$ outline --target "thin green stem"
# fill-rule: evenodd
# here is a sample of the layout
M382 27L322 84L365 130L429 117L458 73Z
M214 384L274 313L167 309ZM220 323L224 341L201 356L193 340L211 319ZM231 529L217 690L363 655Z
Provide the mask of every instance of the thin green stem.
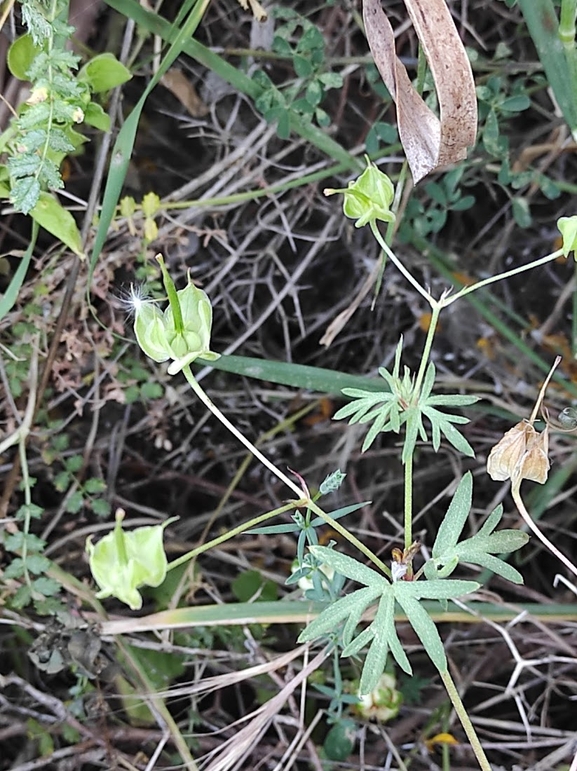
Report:
M573 50L575 46L575 35L576 33L575 20L577 8L577 0L562 0L561 7L559 27L559 37L563 45L566 50Z
M442 309L441 302L434 301L428 327L427 335L424 346L413 392L418 399L420 390L426 371L434 338L438 324L440 313Z
M222 543L255 527L272 518L297 507L297 502L291 501L283 506L260 515L199 546L176 559L168 564L167 569L169 571L207 551L218 546Z
M26 434L20 437L19 446L20 461L22 472L22 485L24 493L25 511L26 511L23 528L23 536L21 554L24 576L27 585L31 588L31 581L28 569L27 557L28 547L28 539L31 518L30 509L32 503L31 494L31 489L26 451Z
M574 288L573 294L572 305L572 349L573 357L577 358L577 292ZM574 287L577 287L577 261L574 261Z
M433 308L436 301L431 295L405 267L390 248L381 234L374 220L370 222L371 230L375 238L385 252L398 269L409 282L427 301Z
M469 717L461 699L455 684L448 670L446 671L440 671L440 674L450 699L464 729L482 771L492 771L491 766L482 747L473 725Z
M168 570L211 548L241 532L286 510L306 505L365 555L389 577L391 572L384 563L367 547L339 523L323 511L310 497L307 491L302 489L281 471L230 422L212 401L196 380L189 366L185 366L182 371L194 392L202 402L229 431L268 469L289 487L297 496L298 500L290 502L287 506L264 515L243 525L216 539L182 556L170 564Z
M442 307L447 307L457 300L469 294L490 284L522 273L550 262L563 255L562 249L559 249L554 252L525 265L510 270L487 278L476 283L470 286L464 287L455 294L450 296L447 296L438 301Z
M413 498L412 494L413 488L413 454L411 454L405 463L404 472L404 539L405 549L408 550L413 543L412 524L412 520Z
M279 469L234 426L211 400L195 378L191 370L189 364L182 369L182 371L191 387L202 402L225 427L270 471L286 485L297 497L303 504L308 503L309 499L308 493L302 489L285 474Z
M334 530L340 534L361 552L383 572L387 577L391 578L391 571L379 557L355 536L351 533L342 525L319 507L314 501L310 501L308 505L311 510L319 516Z

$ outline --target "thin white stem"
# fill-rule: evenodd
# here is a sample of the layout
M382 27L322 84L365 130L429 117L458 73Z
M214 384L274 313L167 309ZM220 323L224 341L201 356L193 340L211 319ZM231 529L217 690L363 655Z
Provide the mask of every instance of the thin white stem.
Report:
M234 426L211 400L196 380L189 366L185 366L182 371L194 392L203 403L222 424L248 449L251 454L255 457L268 469L284 483L296 495L299 500L307 500L308 497L305 491L301 488L279 469Z
M442 307L447 307L457 300L473 292L490 284L519 274L540 266L556 259L564 253L561 248L554 252L525 265L517 267L508 271L484 279L470 286L464 287L455 294L441 299L439 302Z
M550 542L532 519L525 507L520 494L520 489L521 479L512 486L511 492L513 499L521 516L529 528L546 547L549 551L555 555L570 572L577 576L577 567Z
M378 229L376 224L373 220L371 223L371 229L377 241L387 255L411 285L425 298L433 309L437 304L437 302L430 294L404 266L387 244Z
M563 358L561 356L557 356L542 386L528 422L532 425L535 421L545 395L546 390L553 375L555 370Z

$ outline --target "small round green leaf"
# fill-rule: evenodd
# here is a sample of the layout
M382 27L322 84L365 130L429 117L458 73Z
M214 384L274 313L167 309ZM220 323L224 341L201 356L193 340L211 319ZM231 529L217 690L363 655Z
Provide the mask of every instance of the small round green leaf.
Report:
M41 51L40 47L35 45L30 35L23 35L14 41L8 50L7 61L9 69L13 76L20 80L24 81L28 80L27 74L31 64Z
M112 53L104 53L95 57L82 68L79 74L79 79L88 83L93 93L98 93L108 91L126 82L132 78L130 71L120 62L116 58Z

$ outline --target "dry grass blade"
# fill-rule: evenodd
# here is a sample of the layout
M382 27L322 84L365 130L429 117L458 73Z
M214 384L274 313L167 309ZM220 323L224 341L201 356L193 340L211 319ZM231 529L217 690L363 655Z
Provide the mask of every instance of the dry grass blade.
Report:
M473 76L467 56L444 0L406 0L407 9L428 61L436 86L440 111L440 120L429 108L413 87L405 68L396 55L393 30L381 6L380 0L363 0L363 14L367 39L378 69L397 106L397 118L399 133L415 183L438 167L462 160L466 157L466 149L475 143L477 124L476 97Z

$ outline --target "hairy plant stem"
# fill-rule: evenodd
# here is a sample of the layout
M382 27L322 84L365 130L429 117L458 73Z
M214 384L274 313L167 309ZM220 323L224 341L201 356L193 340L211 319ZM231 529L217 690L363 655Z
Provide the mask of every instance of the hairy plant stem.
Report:
M245 532L282 513L293 510L298 502L292 501L283 506L258 516L232 529L208 542L204 543L169 563L166 569L169 571L211 549Z
M310 499L308 492L302 489L273 463L240 432L228 419L212 401L197 381L193 374L189 365L183 367L182 371L193 391L207 408L264 466L280 480L296 495L298 500L301 501L300 505L305 505Z
M434 338L438 324L440 313L443 307L440 303L435 302L432 306L431 317L429 321L427 334L415 383L413 391L417 399L420 394L420 390L426 371Z
M455 294L442 298L437 302L443 307L447 307L456 301L469 294L488 285L507 278L517 275L553 261L563 255L563 250L559 249L545 256L527 264L484 279L470 286L464 287Z
M404 472L404 540L405 550L409 549L413 541L412 528L413 498L412 494L413 482L413 454L411 454L406 462ZM409 568L408 572L412 572L412 568Z
M568 570L577 576L577 567L562 553L552 543L542 532L532 518L527 510L521 497L520 490L521 478L512 484L511 493L512 497L519 512L525 523L534 534L545 546L553 555L557 557Z
M441 677L451 701L464 729L482 771L492 771L491 766L487 758L471 721L469 717L453 680L448 670L440 671Z

